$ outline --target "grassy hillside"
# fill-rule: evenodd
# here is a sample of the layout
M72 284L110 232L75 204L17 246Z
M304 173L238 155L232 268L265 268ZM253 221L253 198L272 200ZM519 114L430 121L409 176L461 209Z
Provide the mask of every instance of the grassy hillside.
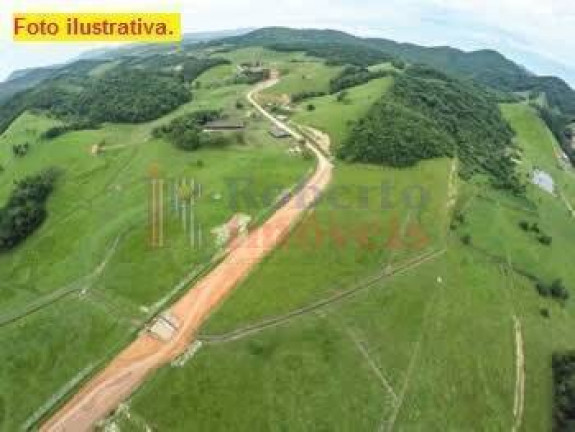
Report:
M349 89L346 101L342 102L336 102L337 95L330 95L312 99L300 104L296 113L292 119L297 123L306 124L329 133L335 147L339 146L350 133L354 124L366 114L370 108L391 86L393 79L389 77L371 81L366 84ZM311 104L316 108L312 111L307 110L306 106Z
M287 72L279 84L268 89L264 94L279 95L286 94L290 96L307 92L328 92L330 80L334 78L342 68L338 67L332 67L326 66L322 61L299 62L284 68L284 72Z
M276 429L297 430L323 429L330 430L368 429L399 430L507 430L522 421L522 431L550 430L552 405L551 353L572 348L575 341L571 330L575 322L572 300L565 305L537 294L531 274L543 279L562 277L573 292L573 277L568 263L575 227L562 201L529 185L523 198L495 190L481 180L459 182L453 229L448 230L454 185L448 187L451 167L447 160L435 160L401 170L355 165L337 164L332 189L283 246L261 265L212 317L203 331L204 346L184 367L166 367L144 386L112 421L123 426L179 430ZM561 170L553 155L555 140L533 109L525 105L504 105L501 112L514 131L523 160L517 171L525 178L535 164L556 175L563 191L571 190L572 174ZM395 275L418 251L394 248L395 241L378 248L386 234L369 237L367 250L340 244L344 233L352 233L372 218L392 220L396 209L401 232L409 233L409 221L417 221L430 236L429 248L446 248L445 253L414 262ZM423 211L411 211L400 205L389 212L371 208L329 208L339 187L347 204L353 197L354 184L373 189L388 178L396 191L420 185L430 192L430 207ZM372 103L355 103L354 93L386 81L378 80L351 90L351 104L339 104L333 96L311 99L317 109L308 111L303 103L294 117L301 124L311 124L344 139L350 133L351 125L365 115ZM517 321L526 367L523 417L513 410L517 400ZM522 218L534 222L553 236L553 244L546 247L527 235L517 225ZM306 250L305 234L327 226L333 221L345 229ZM360 288L353 296L329 297L347 288ZM250 325L275 318L269 325L243 332ZM335 122L339 115L351 122ZM375 272L381 279L368 280Z
M221 225L237 212L247 213L255 220L270 207L270 200L301 180L313 163L288 153L291 141L276 141L268 135L268 122L257 118L249 121L242 140L219 149L209 148L187 153L162 140L152 138L151 130L181 115L203 109L220 109L233 118L245 118L247 110L236 107L236 101L243 98L249 86L226 84L214 89L198 89L193 101L157 120L137 125L107 124L96 130L74 131L50 140L42 138L43 132L60 123L38 113L25 112L0 137L0 207L8 197L15 181L52 165L63 170L48 203L48 218L39 230L14 251L0 255L0 338L3 342L0 357L7 367L2 369L0 430L15 430L45 404L51 405L52 394L58 399L75 385L82 374L90 373L123 344L162 305L169 301L176 285L207 262L218 248L211 230ZM172 197L174 181L184 179L202 184L204 193L197 203L196 219L203 231L203 246L194 248L171 201L166 205L165 248L150 247L149 209L150 175L155 172L167 183L166 196ZM243 188L249 180L257 186L250 191L255 201L234 204L234 187ZM21 158L13 155L12 146L24 142L29 143L29 152ZM219 72L214 69L199 79L213 81ZM97 156L92 153L95 144L102 146Z
M370 277L381 273L409 259L441 248L444 243L448 217L446 206L450 165L449 160L440 160L421 164L410 170L385 170L365 165L337 166L334 183L314 212L305 219L286 243L262 264L260 269L246 280L208 323L203 332L207 334L220 334L290 312L318 300L348 289Z
M399 167L412 165L420 160L456 155L461 161L460 175L468 179L475 175L488 175L493 185L499 188L508 189L517 194L521 194L524 188L514 171L511 156L513 152L512 133L502 116L497 105L490 95L472 84L453 79L435 71L421 67L409 67L405 73L396 77L390 91L383 95L355 125L338 151L338 156L345 160L353 162L365 162Z
M354 296L315 308L272 326L228 340L209 342L183 367L164 368L131 401L127 412L113 419L124 425L147 425L153 428L179 430L198 429L225 430L233 424L238 430L274 427L296 430L318 429L347 430L349 424L364 429L380 428L442 430L505 430L515 425L516 354L514 316L520 321L526 366L523 431L549 430L551 426L551 353L572 347L575 341L570 330L575 322L572 303L566 308L537 294L531 281L513 270L518 258L509 248L504 260L494 261L491 255L499 250L495 244L484 245L490 254L460 243L458 235L451 235L446 254L369 286ZM328 264L326 252L288 259L285 246L240 288L214 316L206 332L228 322L223 328L240 328L251 320L247 316L259 309L280 312L303 292L304 283ZM461 192L459 208L466 208L466 228L478 242L493 234L518 251L534 249L497 224L505 220L505 215L484 214L476 205L481 202L502 213L510 199L505 193L496 202L475 197L469 204L470 189L467 185ZM559 219L553 223L564 235L573 232L573 224ZM554 202L544 200L538 204L543 215L554 208ZM530 132L512 120L511 124L523 139ZM291 264L275 267L273 276L269 267L280 258ZM305 267L316 268L295 284L293 278L306 273ZM246 318L229 321L235 309ZM547 252L539 261L549 263L554 261ZM569 255L558 243L552 249ZM540 310L546 308L551 318L542 317ZM539 147L539 142L528 140L522 142ZM266 407L260 411L248 408L255 405ZM293 283L282 288L287 278ZM331 269L337 275L340 265ZM311 304L311 299L299 304Z
M455 251L405 274L382 281L353 297L309 313L278 326L232 341L207 345L184 368L165 368L131 400L129 412L152 428L179 430L200 429L225 430L233 424L237 430L265 429L271 426L293 430L325 429L333 430L393 428L401 430L425 426L426 430L506 429L511 428L514 380L513 330L511 316L514 302L505 294L510 280L496 268L478 258L472 261ZM535 297L518 290L517 295L532 306ZM539 425L548 425L544 417L539 419ZM260 410L248 409L255 405L265 408ZM444 278L442 284L437 283L437 276Z

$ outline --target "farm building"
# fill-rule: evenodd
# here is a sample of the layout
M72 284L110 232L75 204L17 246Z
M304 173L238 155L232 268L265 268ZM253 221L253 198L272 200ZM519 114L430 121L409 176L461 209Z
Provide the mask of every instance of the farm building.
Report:
M270 135L275 138L277 139L281 139L290 137L291 135L286 131L280 128L276 127L275 127L269 131Z
M226 131L243 130L245 127L245 122L238 120L217 120L206 123L204 127L204 131Z
M149 333L154 337L162 341L170 341L177 331L179 327L179 323L177 319L168 312L162 314L156 318L149 329Z

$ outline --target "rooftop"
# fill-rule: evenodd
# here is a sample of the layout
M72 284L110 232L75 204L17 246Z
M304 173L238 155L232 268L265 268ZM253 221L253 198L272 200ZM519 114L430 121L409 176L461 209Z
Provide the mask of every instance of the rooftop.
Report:
M287 138L291 136L288 132L280 128L276 127L274 127L269 131L270 135L271 135L275 138L281 139L282 138Z

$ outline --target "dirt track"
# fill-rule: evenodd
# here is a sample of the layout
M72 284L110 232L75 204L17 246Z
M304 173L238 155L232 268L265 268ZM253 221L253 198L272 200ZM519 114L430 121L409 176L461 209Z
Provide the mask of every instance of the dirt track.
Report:
M514 424L512 428L512 432L516 432L520 430L522 424L524 407L525 387L525 366L524 345L522 329L521 323L515 315L513 316L514 326L514 331L516 346L516 379L514 403L513 413L514 417Z
M58 412L40 429L44 431L82 431L91 430L97 421L103 419L123 401L154 371L160 367L167 364L184 352L195 337L201 325L212 311L249 273L289 232L291 227L313 202L317 194L321 193L331 181L332 165L317 149L308 143L308 147L317 156L318 164L315 172L304 187L259 228L255 230L239 245L232 250L220 265L202 279L180 300L168 312L179 321L179 329L168 342L163 342L144 332L123 351L102 371L92 379ZM255 87L248 95L248 99L257 110L277 126L287 131L299 140L303 137L266 112L253 98L256 93L277 83L279 79L275 75L272 79Z

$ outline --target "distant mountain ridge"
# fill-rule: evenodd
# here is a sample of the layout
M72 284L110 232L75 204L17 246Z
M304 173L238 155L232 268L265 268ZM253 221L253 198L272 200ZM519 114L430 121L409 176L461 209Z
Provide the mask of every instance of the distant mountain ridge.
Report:
M451 47L425 47L409 43L401 43L381 38L361 38L340 31L308 29L293 29L281 27L270 27L257 30L244 35L221 39L223 43L245 46L252 45L261 45L279 49L299 48L303 49L307 47L316 51L318 47L338 47L350 50L354 49L358 50L354 60L361 65L362 61L361 54L369 59L368 63L383 61L392 56L413 63L424 63L450 74L473 79L480 83L502 91L522 92L526 91L545 92L548 102L555 108L568 115L575 116L575 91L561 78L550 76L538 76L494 50L489 49L467 52Z
M20 92L31 88L44 81L55 77L65 72L70 68L74 68L76 63L88 60L97 60L101 61L108 60L112 60L119 57L131 55L146 55L173 49L173 44L130 44L125 46L113 48L101 48L87 51L77 58L67 63L43 67L30 68L17 70L11 73L5 81L0 83L0 103ZM207 32L189 33L183 35L183 44L192 44L206 42L227 37L233 37L245 34L254 30L250 28L245 29L238 29Z
M575 117L575 92L563 79L552 76L538 76L494 50L489 49L467 52L451 47L426 47L408 43L400 43L382 38L362 38L338 30L322 29L295 29L283 27L270 27L254 30L246 29L186 34L182 44L210 43L215 44L230 44L238 46L264 46L281 50L304 50L311 54L325 57L336 63L350 63L365 66L397 58L412 63L423 63L450 74L471 79L498 90L509 92L526 92L545 93L546 99L551 107L568 116ZM44 81L55 77L74 67L76 62L86 60L107 61L124 56L143 56L157 54L174 48L174 45L137 44L111 49L103 49L88 51L77 60L63 65L27 69L13 72L7 81L0 84L0 102L4 101L19 92L31 88Z

